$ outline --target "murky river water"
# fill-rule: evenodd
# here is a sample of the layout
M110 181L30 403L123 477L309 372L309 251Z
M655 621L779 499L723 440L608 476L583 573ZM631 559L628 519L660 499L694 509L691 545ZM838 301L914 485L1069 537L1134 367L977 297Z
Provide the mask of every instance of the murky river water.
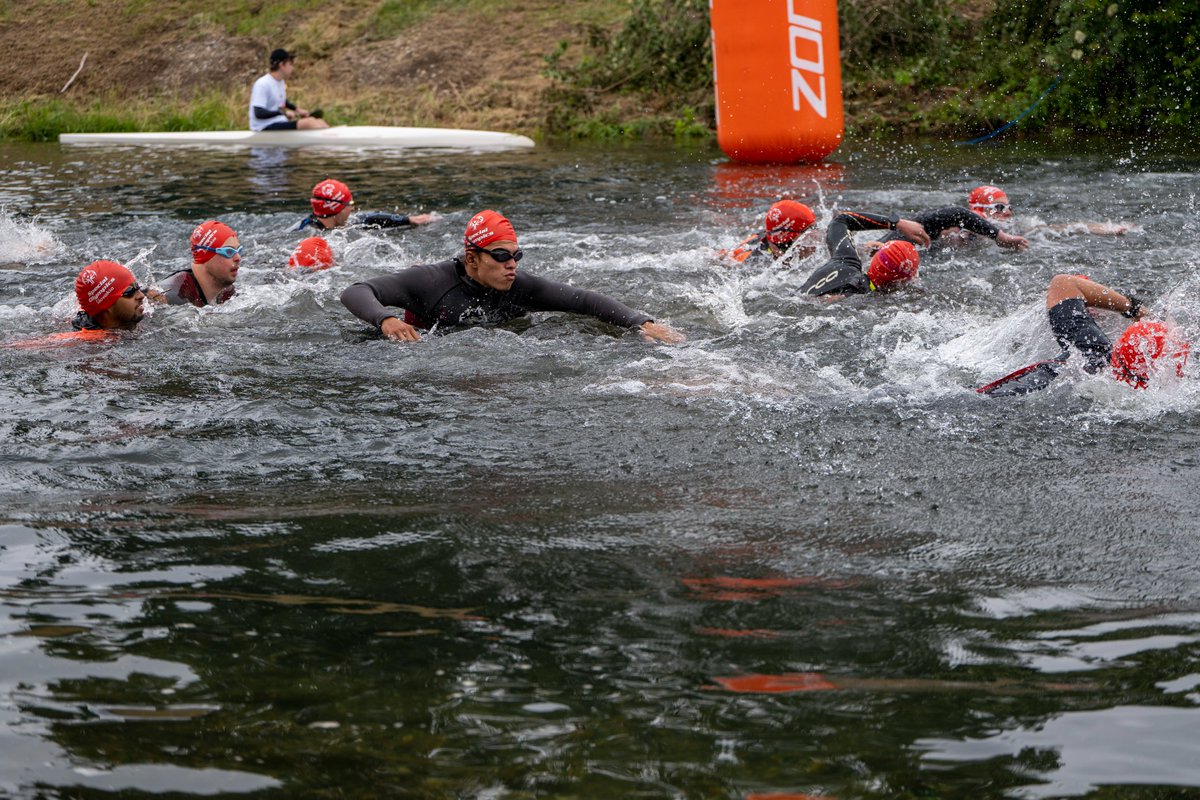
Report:
M969 152L925 146L843 153L830 169L734 167L709 150L583 149L481 156L74 148L8 145L0 149L0 343L66 329L78 267L101 256L125 262L146 282L186 265L189 230L210 216L229 222L248 246L235 300L213 309L159 308L119 345L0 350L0 796L20 798L141 796L599 798L1200 797L1200 369L1142 392L1073 371L1044 393L1011 401L984 400L973 387L1054 350L1040 301L1054 272L1080 272L1147 297L1199 341L1197 159L1139 145L1084 154L1011 145ZM738 242L785 190L817 208L910 211L959 201L979 182L1005 186L1023 224L1124 219L1138 228L1120 239L1032 232L1029 252L974 249L923 266L920 286L826 305L793 294L808 270L729 269L711 251ZM602 290L687 332L690 341L672 349L566 314L400 346L377 339L336 298L354 280L453 255L471 212L496 207L515 221L532 272ZM311 185L328 175L347 181L364 209L439 212L443 220L419 231L335 234L339 268L303 279L282 269Z

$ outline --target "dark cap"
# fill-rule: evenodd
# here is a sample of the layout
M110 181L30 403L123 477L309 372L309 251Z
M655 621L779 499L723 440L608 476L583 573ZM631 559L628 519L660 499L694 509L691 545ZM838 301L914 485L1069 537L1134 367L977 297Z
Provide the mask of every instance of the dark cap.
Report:
M270 56L270 63L273 68L285 62L294 60L294 56L284 49L280 48L274 50Z

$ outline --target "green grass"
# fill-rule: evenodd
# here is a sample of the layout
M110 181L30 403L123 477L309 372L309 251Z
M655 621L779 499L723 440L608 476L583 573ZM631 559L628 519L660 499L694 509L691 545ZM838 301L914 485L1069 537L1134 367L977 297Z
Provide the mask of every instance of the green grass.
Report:
M233 104L225 94L214 92L190 102L165 103L161 100L130 103L111 99L101 99L82 106L54 97L35 97L6 106L0 113L0 138L31 141L56 141L60 133L100 132L219 130L239 129L245 126L244 110L240 102ZM122 110L114 113L114 107Z

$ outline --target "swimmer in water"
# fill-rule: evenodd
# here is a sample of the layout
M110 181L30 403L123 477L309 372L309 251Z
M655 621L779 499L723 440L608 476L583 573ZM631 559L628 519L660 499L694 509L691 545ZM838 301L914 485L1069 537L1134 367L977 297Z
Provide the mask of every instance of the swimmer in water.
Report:
M975 241L981 237L993 239L1001 248L1024 250L1029 246L1025 238L1005 232L996 222L1011 219L1011 208L1004 193L994 187L980 187L971 193L971 207L951 206L921 211L912 215L912 219L920 223L931 240L930 253L935 254L949 247L958 247ZM878 244L904 238L903 234L897 231L884 235ZM989 195L988 190L995 192Z
M331 246L326 240L318 236L313 236L303 240L298 244L289 258L288 263L289 269L307 272L315 272L325 270L334 266L335 261Z
M197 307L223 303L233 297L243 249L235 232L229 226L211 219L196 227L189 238L194 264L189 268L171 273L151 295L151 299L171 305L191 304Z
M463 255L434 264L420 265L351 285L341 294L341 301L355 316L378 327L386 338L396 341L420 341L423 331L502 323L534 311L564 311L589 315L615 325L638 329L644 338L669 343L680 343L685 337L674 329L601 294L517 271L517 264L523 256L512 224L499 213L487 209L473 216L465 229Z
M968 200L970 209L992 222L1001 225L1013 224L1014 219L1013 209L1005 192L1000 188L985 184L972 190ZM1134 230L1136 226L1131 223L1074 222L1074 223L1043 224L1021 229L1024 234L1042 230L1065 234L1083 233L1102 236L1118 236Z
M71 324L73 330L38 339L13 342L7 346L21 348L37 348L111 339L121 331L133 331L144 316L144 294L131 271L119 263L100 259L82 268L75 279L75 292L80 308Z
M144 316L144 294L131 271L122 265L112 261L101 260L92 263L82 269L75 280L75 291L81 309L72 322L72 328L76 331L101 330L109 331L124 330L134 330Z
M830 259L814 271L801 287L802 293L834 299L847 295L892 289L910 281L916 277L920 259L912 242L929 245L929 237L920 223L913 220L862 212L840 212L833 218L826 232L826 241L830 254ZM886 243L872 258L866 271L862 268L862 260L851 233L865 230L894 230L902 234L903 238Z
M812 253L816 247L801 244L793 250L793 246L815 223L815 215L809 206L791 199L783 199L772 205L765 215L765 228L748 237L731 250L723 250L718 253L739 263L758 263L773 262L792 249L793 258L803 258Z
M300 231L310 228L319 232L347 226L363 228L391 228L423 225L433 221L436 217L432 214L401 215L383 212L375 212L352 214L355 204L352 193L346 184L331 178L320 182L313 188L310 199L311 213L295 225L290 231Z
M1053 277L1048 288L1045 302L1050 326L1062 351L1056 358L1030 365L976 390L994 397L1024 394L1046 388L1061 372L1072 354L1082 355L1084 371L1092 374L1105 373L1136 388L1146 388L1155 374L1172 371L1182 377L1190 346L1173 327L1146 319L1147 310L1135 296L1125 295L1080 275L1059 274ZM1088 308L1102 309L1119 313L1135 322L1126 329L1114 346L1089 313Z

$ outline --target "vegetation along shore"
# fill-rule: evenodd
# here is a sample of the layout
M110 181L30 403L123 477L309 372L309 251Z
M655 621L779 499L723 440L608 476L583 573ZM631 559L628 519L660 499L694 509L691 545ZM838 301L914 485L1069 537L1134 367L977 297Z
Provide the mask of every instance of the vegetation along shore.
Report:
M274 46L299 53L298 69L288 88L303 105L323 108L326 118L336 123L503 129L544 138L709 138L715 122L707 0L394 0L156 0L0 0L0 46L22 65L0 75L0 137L52 141L60 132L237 129L245 127L247 92ZM875 137L921 134L969 138L989 133L1025 113L1015 133L1063 138L1090 133L1149 135L1194 140L1200 101L1200 7L1192 0L1145 3L1086 0L839 0L839 15L847 130L850 136Z

